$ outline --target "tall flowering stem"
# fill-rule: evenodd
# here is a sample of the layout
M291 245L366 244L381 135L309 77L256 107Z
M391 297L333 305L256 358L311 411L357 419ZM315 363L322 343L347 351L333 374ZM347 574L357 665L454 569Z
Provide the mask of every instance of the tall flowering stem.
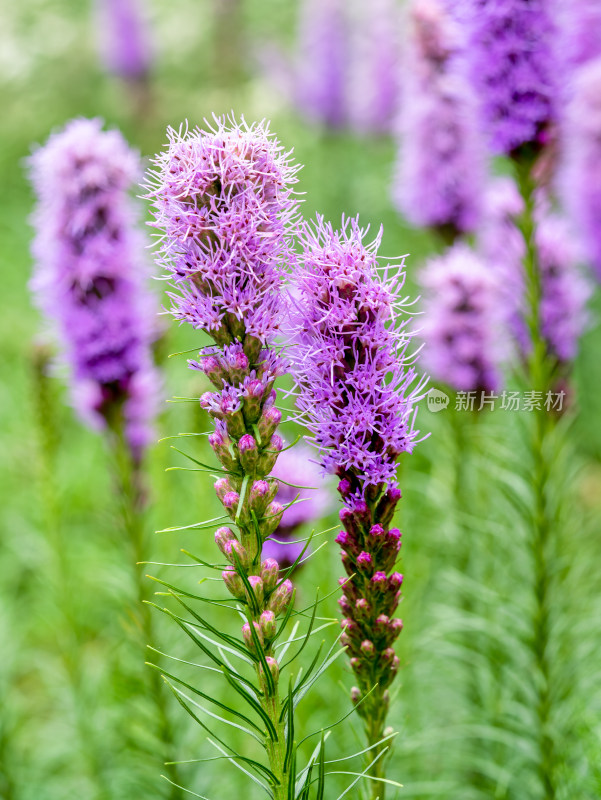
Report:
M155 226L163 232L159 259L171 279L172 316L206 332L213 341L189 367L203 372L215 387L200 398L200 403L215 423L209 441L222 467L223 476L214 485L230 523L217 529L214 540L229 565L223 573L224 584L243 610L242 642L255 667L269 766L269 788L275 800L284 800L294 782L294 769L287 748L287 733L293 736L280 700L279 665L274 647L278 628L277 618L287 613L293 598L293 583L280 575L279 564L273 558L262 559L263 542L276 530L286 509L275 499L279 481L269 477L284 443L276 431L282 415L276 407L275 381L287 368L274 345L280 317L282 267L290 256L290 239L297 213L292 189L297 168L264 125L229 124L217 119L214 130L168 130L168 148L157 156L149 187L154 206Z
M297 341L295 365L299 384L298 406L304 416L325 470L337 474L343 507L339 515L344 527L337 537L346 577L340 578L343 639L357 683L351 694L364 724L371 755L372 797L384 798L384 756L391 742L383 741L389 702L388 688L400 668L393 646L404 625L394 615L400 600L403 577L396 569L402 533L391 525L401 494L395 479L398 456L413 449L418 433L414 428L415 405L425 385L408 361L407 349L412 338L407 317L396 320L403 305L400 295L404 277L401 263L396 273L379 273L377 254L381 232L371 244L364 243L365 232L356 219L344 221L340 232L319 217L315 226L305 226L297 278L298 313L294 315Z
M110 445L125 531L129 541L137 598L142 601L147 595L139 563L147 556L144 523L143 459L147 446L154 437L153 421L158 409L160 379L152 359L152 346L156 333L156 309L146 286L145 239L137 228L137 209L129 193L140 172L139 157L117 131L103 131L101 119L76 119L50 138L44 147L37 149L30 161L31 178L38 198L33 220L36 234L32 247L36 266L31 286L37 302L55 330L70 369L71 395L77 411L86 423L105 432ZM155 684L154 698L159 722L158 732L167 758L172 756L172 736L161 686ZM142 644L153 640L152 620L145 605L139 605L136 621Z

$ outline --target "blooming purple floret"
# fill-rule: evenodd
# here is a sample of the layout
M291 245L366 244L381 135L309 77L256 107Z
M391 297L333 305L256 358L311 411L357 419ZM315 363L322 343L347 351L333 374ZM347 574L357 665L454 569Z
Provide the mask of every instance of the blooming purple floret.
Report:
M344 507L339 514L345 530L336 538L342 549L342 562L349 578L342 579L343 640L363 696L378 685L359 711L367 719L384 721L388 697L386 689L400 667L391 645L401 629L389 620L400 600L400 585L393 571L400 546L400 532L389 527L401 494L396 484L396 462L401 453L412 451L418 433L413 426L417 402L425 384L407 361L407 350L412 338L406 318L398 319L404 302L399 298L404 278L401 263L395 275L379 274L377 255L381 232L369 246L364 243L365 232L355 219L345 221L339 233L319 217L314 227L306 225L302 234L293 318L296 342L295 366L299 387L298 408L302 411L324 469L337 474ZM375 623L384 614L381 626Z
M441 0L416 0L410 9L410 39L405 60L403 101L400 120L401 137L399 159L393 194L398 207L413 225L435 227L454 238L458 234L473 231L480 221L484 173L484 143L479 130L476 101L469 83L464 76L458 56L462 42L462 28L451 18Z
M334 128L343 126L347 120L347 65L348 57L347 8L346 0L303 0L301 5L296 76L296 98L299 108L312 120Z
M127 440L136 459L153 436L152 421L157 413L160 381L152 362L151 346L156 334L156 309L145 284L144 237L136 228L137 210L127 191L139 177L139 158L117 131L103 131L101 120L77 119L67 124L63 131L52 135L45 146L37 150L30 159L30 173L37 197L37 207L33 218L36 234L32 248L36 264L31 286L41 309L56 326L71 369L71 387L75 405L82 417L95 426L114 425L122 414Z
M421 328L421 334L425 343L423 359L433 378L459 391L493 392L500 387L502 378L500 366L504 356L502 294L501 285L493 269L487 265L465 244L457 243L443 255L430 260L420 276L420 281L426 290Z
M581 238L586 258L601 280L601 57L579 70L573 85L573 95L568 106L563 130L565 135L561 187L574 229Z
M466 0L466 24L469 31L469 44L466 51L470 73L480 101L483 124L495 153L509 154L526 144L540 144L544 142L545 130L554 117L553 103L555 96L554 79L556 72L552 18L552 0Z
M275 499L285 508L280 525L269 540L264 543L263 555L277 560L283 567L292 565L302 552L306 544L301 541L295 541L295 534L302 525L309 524L316 525L320 519L327 512L330 501L329 492L323 486L323 479L320 467L312 460L313 452L302 444L281 453L271 475L280 481Z
M102 53L107 69L118 76L128 80L140 80L146 78L152 63L152 53L148 28L139 0L97 0Z

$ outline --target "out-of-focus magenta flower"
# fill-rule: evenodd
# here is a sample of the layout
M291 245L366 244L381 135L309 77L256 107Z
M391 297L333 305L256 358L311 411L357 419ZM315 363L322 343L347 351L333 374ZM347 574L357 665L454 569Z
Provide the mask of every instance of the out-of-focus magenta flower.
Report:
M546 126L555 118L555 34L552 17L552 0L465 0L464 6L466 27L469 31L469 41L466 51L471 77L480 101L483 123L494 152L509 154L526 144L542 142Z
M91 425L102 426L122 413L127 439L136 458L153 437L152 422L156 414L160 382L151 358L151 346L156 334L156 307L146 285L147 275L144 260L145 239L136 227L138 213L128 191L140 175L139 157L127 144L118 131L103 131L101 120L76 119L55 135L30 158L30 175L38 198L33 220L36 233L32 248L36 264L31 285L40 308L56 326L71 370L72 393L77 410Z
M304 542L293 541L299 528L304 525L312 525L315 529L320 520L327 512L331 496L323 484L322 470L314 460L313 452L306 446L298 445L293 448L283 451L278 457L272 476L280 481L276 499L285 509L279 526L270 539L264 543L263 552L264 557L272 557L283 567L291 565L301 553L304 547ZM299 486L316 488L298 488Z
M572 0L568 3L560 2L556 4L558 34L557 45L559 51L558 55L560 62L573 69L601 57L601 4L596 0Z
M542 292L540 312L542 334L547 346L548 353L561 364L568 364L573 361L577 353L578 341L586 326L587 321L586 306L591 293L591 287L579 268L579 252L575 238L566 220L553 214L548 214L540 219L536 233L536 242L538 247Z
M347 0L304 0L301 4L295 93L298 107L311 119L333 128L341 127L347 123L347 74L349 54L348 37Z
M126 80L140 80L146 77L152 65L153 56L147 20L143 12L141 0L96 0L101 53L107 70Z
M464 76L458 56L462 46L462 29L450 16L441 0L415 0L410 9L410 36L404 68L404 87L400 125L401 138L399 159L393 192L397 205L412 224L437 228L454 235L475 230L481 215L485 154L478 123L476 102L469 83Z
M498 389L502 382L501 364L505 356L503 329L504 313L502 306L503 295L500 282L493 269L464 243L457 243L441 256L431 259L420 275L420 281L426 290L421 321L421 335L424 341L423 361L432 378L460 391L476 391L489 393Z
M579 69L573 83L573 92L567 107L563 128L563 165L561 169L560 186L574 229L581 239L586 259L590 263L597 275L601 280L601 57Z
M400 36L401 28L400 11L396 0L374 0L369 3L357 3L353 15L351 55L348 70L348 95L349 119L351 126L359 132L391 133L398 112L400 88Z

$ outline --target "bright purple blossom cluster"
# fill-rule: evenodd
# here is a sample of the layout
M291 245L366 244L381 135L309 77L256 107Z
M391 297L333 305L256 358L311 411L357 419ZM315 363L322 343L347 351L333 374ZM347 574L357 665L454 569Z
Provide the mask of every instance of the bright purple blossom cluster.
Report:
M504 355L502 334L503 314L500 284L493 270L486 264L465 244L457 243L444 254L431 260L419 278L427 293L424 303L424 315L421 334L426 344L423 357L425 365L435 379L445 383L456 390L490 392L498 389L502 379L500 365Z
M389 698L385 691L400 666L392 646L403 625L392 618L400 599L401 575L394 570L400 545L400 532L389 527L401 494L395 482L397 458L404 452L412 452L418 432L413 427L416 402L424 388L413 367L407 364L407 349L413 336L401 314L403 303L398 295L405 279L401 264L395 275L379 274L377 255L381 234L369 246L364 243L365 232L355 219L345 221L339 232L319 217L315 227L305 226L297 280L295 331L299 355L295 363L299 386L298 406L305 418L324 469L337 474L344 505L340 515L345 528L336 539L343 549L343 563L348 577L341 579L344 638L360 688L352 692L356 700L378 685L359 711L377 727L370 734L381 736Z
M147 24L139 0L97 0L102 54L108 70L122 78L129 80L143 80L148 74L152 61L152 51Z
M466 0L465 19L470 32L466 55L470 63L470 74L481 104L483 122L495 152L509 154L526 144L542 144L548 124L554 119L554 35L551 0Z
M275 498L280 484L269 476L284 445L276 430L282 415L275 405L274 381L285 371L284 361L271 346L279 324L283 264L290 256L290 226L297 211L292 192L296 169L264 125L249 126L217 120L215 130L170 131L167 150L156 157L150 188L156 227L163 231L159 260L174 284L172 315L209 334L214 343L189 365L204 372L215 388L199 399L216 426L208 440L223 468L224 476L214 484L217 495L240 535L225 525L216 532L216 543L230 565L222 574L229 593L246 606L248 622L241 631L252 653L261 646L264 658L256 660L259 676L267 694L272 695L278 669L272 645L275 634L275 616L284 612L292 597L292 582L279 579L279 564L272 558L261 559L263 542L278 528L285 510ZM265 658L272 674L270 679L262 672Z
M451 17L441 0L415 0L410 11L411 36L406 58L402 114L400 121L401 144L394 193L398 206L413 225L434 227L451 239L462 233L473 231L480 222L484 173L484 145L478 129L476 101L469 83L464 76L458 56L462 47L461 28Z
M39 306L57 327L71 370L72 393L78 412L94 426L124 424L126 437L134 456L138 458L153 436L152 422L157 412L160 381L152 361L151 348L156 332L154 303L145 285L144 238L136 228L137 212L128 191L139 175L139 158L117 131L103 131L101 120L76 119L55 135L30 158L30 172L38 201L33 220L36 230L33 248L36 266L32 284Z
M324 488L319 465L312 460L312 450L301 444L293 448L284 450L279 456L271 475L279 481L279 487L275 498L284 508L281 522L271 538L264 543L263 553L265 557L273 557L284 567L292 565L301 554L305 546L303 541L295 541L295 535L298 529L305 524L316 523L327 512L330 501L329 492Z

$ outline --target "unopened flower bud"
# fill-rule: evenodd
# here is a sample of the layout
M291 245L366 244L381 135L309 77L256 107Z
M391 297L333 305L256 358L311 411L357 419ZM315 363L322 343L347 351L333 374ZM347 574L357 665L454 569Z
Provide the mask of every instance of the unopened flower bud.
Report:
M258 454L258 450L256 442L253 436L249 434L245 434L238 442L238 449L240 461L242 467L246 473L251 475L255 473L257 465Z
M369 640L363 640L360 646L361 652L368 658L373 658L375 651L374 643Z
M274 434L271 438L267 447L260 454L257 467L257 471L261 474L269 474L276 462L279 454L283 448L284 444L282 439L278 434Z
M344 614L349 614L352 607L346 595L342 595L342 596L338 601L339 606Z
M258 421L261 412L262 401L266 388L261 380L255 378L245 382L243 393L243 411L246 422L250 425Z
M275 588L277 584L279 575L279 564L274 558L268 558L263 561L261 571L261 577L263 581L264 589L265 593L271 593Z
M244 584L241 578L233 568L222 571L222 577L228 590L236 599L240 600L245 599L245 591Z
M266 509L264 515L260 521L259 526L260 533L263 540L267 538L276 530L280 523L284 512L283 506L278 501L272 501Z
M230 491L225 494L222 500L224 507L231 517L235 518L239 506L240 496L237 492Z
M370 574L373 570L373 559L370 553L364 551L359 554L357 558L357 566L358 570L364 574Z
M198 363L201 370L207 377L215 387L219 389L223 388L225 380L225 375L219 360L213 356L204 357L201 362Z
M264 480L259 480L253 482L249 495L249 500L250 506L258 520L264 516L267 506L273 499L277 493L280 484L275 480L270 481Z
M260 435L263 442L269 442L271 438L281 421L282 415L280 411L274 406L264 410L258 421L257 427Z
M371 526L369 533L370 537L378 539L384 536L385 532L383 526L379 524L374 524L376 525Z
M286 579L273 591L269 598L268 609L273 611L276 617L285 612L292 599L294 589L291 581Z
M403 581L403 575L395 571L388 580L389 585L392 590L398 590L401 588Z
M350 492L352 487L350 481L344 477L339 483L338 488L337 486L339 492L343 498L347 496Z
M244 641L249 651L256 653L257 649L255 640L249 623L247 621L242 627L242 633ZM257 622L253 622L253 628L257 639L261 647L263 646L264 642L262 629Z
M393 648L389 647L384 650L381 655L381 660L385 663L392 663L393 659L396 658L396 654Z
M280 672L278 663L276 659L268 655L265 660L271 676L273 684L277 686ZM262 664L260 664L259 669L261 676L261 682L266 693L268 689L267 682L264 675L264 668Z
M245 547L237 540L227 542L225 546L225 554L231 564L237 567L239 565L246 572L250 567L250 557Z
M264 597L264 588L262 579L258 576L249 576L248 580L253 594L255 604L257 608L262 608ZM253 602L252 598L248 598L251 606Z
M351 542L351 538L347 531L341 530L335 538L335 542L345 549L348 549Z
M231 493L233 490L228 478L224 477L217 480L214 485L214 489L218 498L223 502L224 498L227 493Z
M353 705L357 705L357 704L361 699L362 693L358 687L355 686L351 688L350 695L351 701Z
M249 362L247 356L240 347L236 347L227 350L223 359L223 364L228 374L230 384L235 385L239 385L243 380L249 369Z
M276 618L274 612L270 610L266 610L261 613L259 622L265 641L269 642L276 636Z
M233 541L237 541L237 537L229 528L224 526L217 529L215 536L215 541L218 547L222 554L227 556L225 547L228 543Z
M371 607L367 599L363 598L359 598L355 604L356 616L360 619L365 619L369 615L371 611Z

